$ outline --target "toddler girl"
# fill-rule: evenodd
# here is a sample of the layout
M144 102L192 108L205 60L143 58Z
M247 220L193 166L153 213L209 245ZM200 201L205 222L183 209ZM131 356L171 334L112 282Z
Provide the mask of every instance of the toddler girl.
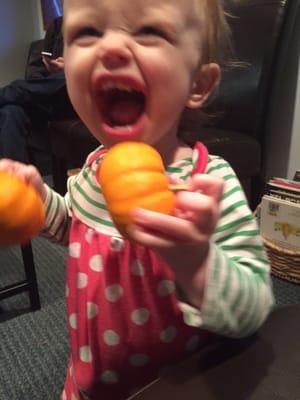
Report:
M223 53L222 44L229 37L221 1L212 0L64 0L64 49L65 71L70 99L84 123L103 146L89 155L80 173L68 179L68 194L63 198L46 186L36 170L7 160L1 162L1 169L11 170L34 184L46 206L45 234L59 242L69 242L67 289L68 319L71 355L62 399L124 399L157 376L162 368L186 357L206 342L211 332L232 337L246 336L257 329L265 319L273 303L268 264L256 224L236 176L228 164L219 157L207 154L206 148L200 142L192 149L180 141L178 133L180 118L185 107L201 108L218 83L220 75L219 54ZM187 181L189 190L176 194L176 213L172 216L139 209L133 211L134 223L129 229L131 241L120 236L108 214L97 175L107 148L124 140L144 142L159 150L171 181Z

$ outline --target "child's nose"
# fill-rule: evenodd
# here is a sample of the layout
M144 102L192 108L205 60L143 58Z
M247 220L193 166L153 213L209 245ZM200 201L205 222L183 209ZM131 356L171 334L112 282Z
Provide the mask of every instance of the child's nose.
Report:
M101 61L105 68L110 69L116 69L124 66L128 64L132 58L132 54L126 39L123 34L112 34L114 33L106 35L108 36L102 40L101 46L99 52L99 57Z

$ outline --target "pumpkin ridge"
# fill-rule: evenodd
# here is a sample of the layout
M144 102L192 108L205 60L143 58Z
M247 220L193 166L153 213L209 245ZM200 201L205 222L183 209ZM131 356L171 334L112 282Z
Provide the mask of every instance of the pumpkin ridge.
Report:
M141 196L151 193L153 191L164 191L168 190L168 179L165 175L158 173L152 173L145 175L140 175L139 173L133 174L124 174L114 181L114 184L109 186L104 189L106 189L105 198L108 202L113 201L121 201L124 199L135 197L138 195ZM120 190L121 187L124 190Z
M174 209L175 203L174 197L172 192L160 192L158 193L152 193L152 195L146 195L139 198L136 204L132 205L132 201L128 200L127 202L125 201L121 204L117 203L109 207L110 213L111 211L112 219L117 221L117 223L128 224L133 222L130 213L135 208L144 208L152 211L159 212L172 215Z

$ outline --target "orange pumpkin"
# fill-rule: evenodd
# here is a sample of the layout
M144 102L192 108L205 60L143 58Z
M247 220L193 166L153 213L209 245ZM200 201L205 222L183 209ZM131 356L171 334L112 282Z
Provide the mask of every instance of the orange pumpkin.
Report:
M171 215L173 213L175 204L175 195L168 187L168 179L164 173L164 166L160 155L155 149L148 145L138 142L121 142L110 149L105 155L99 170L99 180L103 195L106 201L108 209L116 226L121 233L126 236L126 226L132 222L131 213L133 209L138 207Z
M45 212L43 203L39 195L31 185L25 183L18 177L10 173L0 172L0 246L7 246L26 243L40 231L43 225Z

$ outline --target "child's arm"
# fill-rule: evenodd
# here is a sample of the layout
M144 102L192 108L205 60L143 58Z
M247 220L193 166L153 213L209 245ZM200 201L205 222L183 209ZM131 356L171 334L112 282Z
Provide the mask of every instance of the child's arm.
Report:
M69 197L68 193L63 197L49 187L45 185L47 193L45 200L45 209L46 213L45 226L42 232L42 235L48 238L57 243L64 244L68 243L69 230L71 221L71 206L69 202Z
M225 187L221 202L218 201L220 185L216 179L209 176L193 178L193 189L201 189L204 193L179 193L178 201L181 212L175 217L164 216L139 209L135 214L138 227L133 228L134 238L141 243L154 248L172 267L178 284L183 290L188 301L193 307L186 304L182 305L184 310L190 310L185 315L191 324L201 326L218 333L230 336L244 336L256 330L265 319L273 303L273 299L269 274L269 267L254 217L249 209L240 185L234 173L227 163L219 162L210 167L211 175L224 178ZM215 228L217 212L220 205L220 217Z

